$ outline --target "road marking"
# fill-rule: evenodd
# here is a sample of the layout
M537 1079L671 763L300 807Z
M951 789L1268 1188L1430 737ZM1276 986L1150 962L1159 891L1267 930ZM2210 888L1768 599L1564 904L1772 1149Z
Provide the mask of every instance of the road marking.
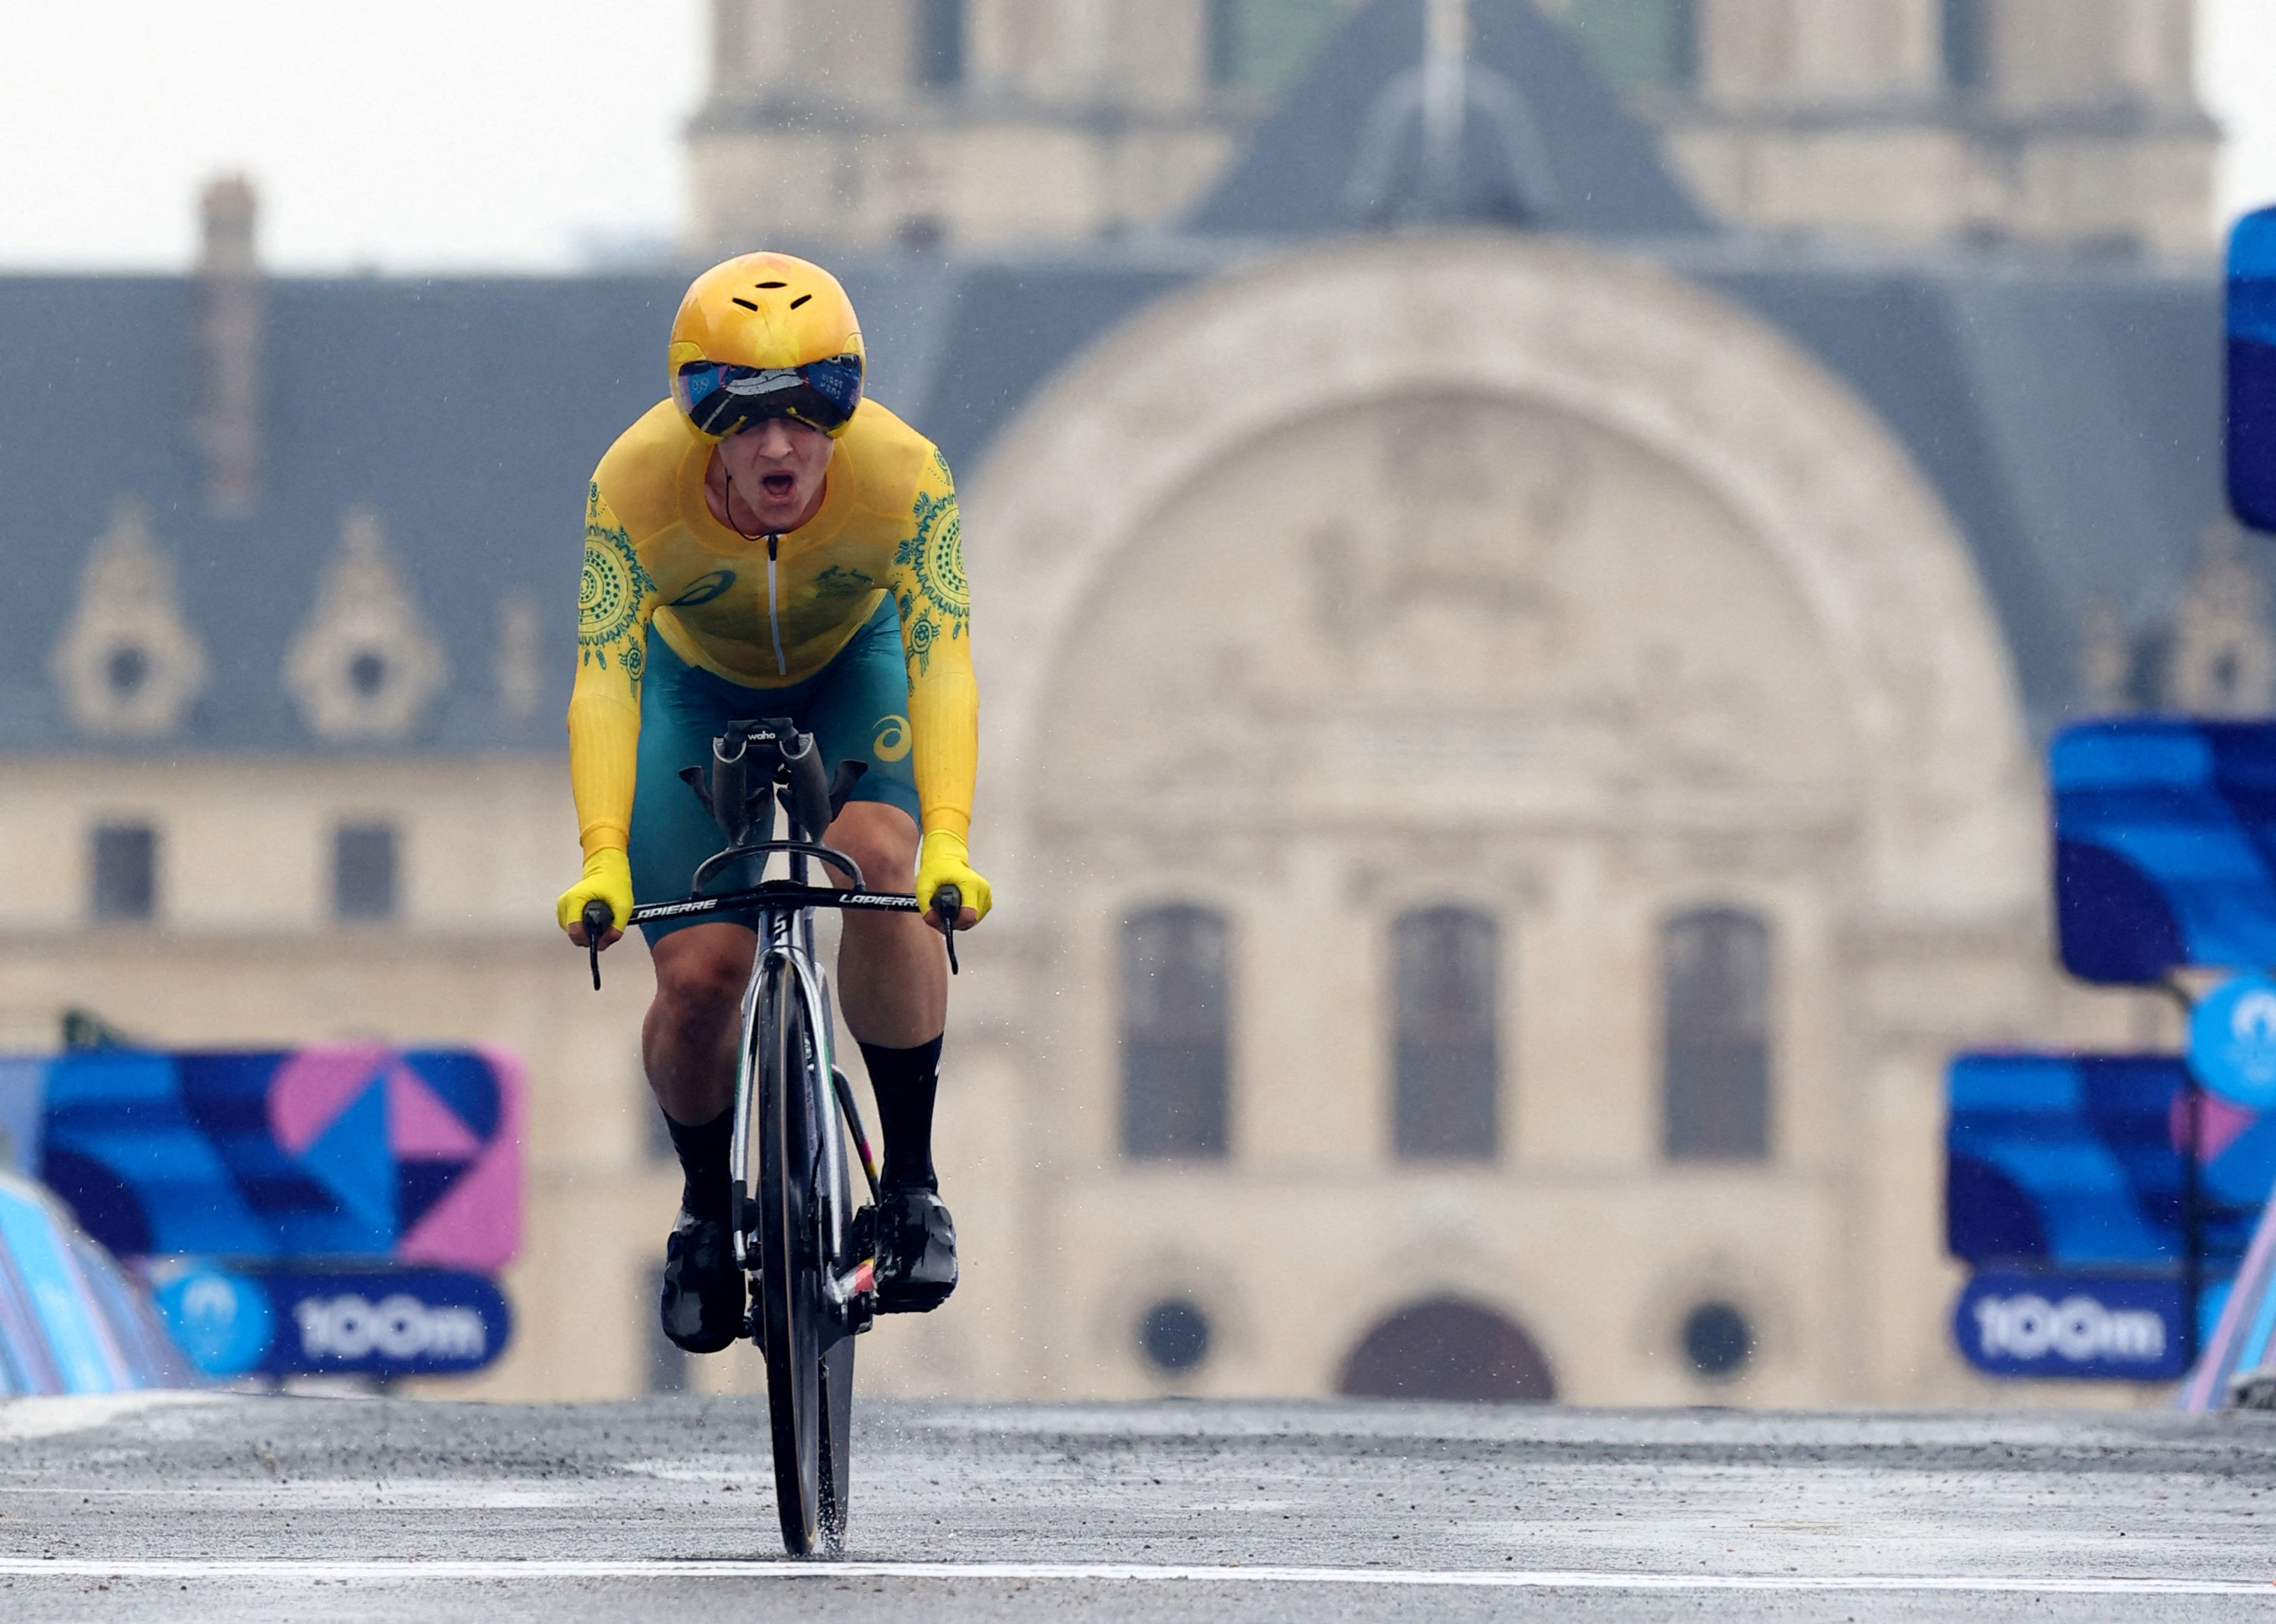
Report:
M1263 1566L1081 1563L606 1559L126 1559L0 1557L0 1575L220 1580L395 1582L606 1579L826 1579L991 1580L1322 1585L1652 1591L1889 1591L2143 1596L2270 1595L2276 1582L2117 1576L1687 1575L1646 1573L1403 1569Z
M219 1395L190 1390L148 1390L112 1394L50 1395L0 1400L0 1440L19 1441L51 1437L105 1426L129 1416L160 1408L218 1403Z

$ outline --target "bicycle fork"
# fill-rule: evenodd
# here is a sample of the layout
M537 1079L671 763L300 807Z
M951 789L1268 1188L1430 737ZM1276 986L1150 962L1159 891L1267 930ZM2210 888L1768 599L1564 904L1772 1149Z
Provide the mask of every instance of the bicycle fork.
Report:
M822 1234L829 1264L820 1284L833 1306L844 1310L875 1291L876 1263L875 1232L859 1237L838 1193L848 1185L844 1138L852 1135L873 1206L879 1199L878 1168L848 1081L834 1062L834 1033L825 980L801 943L791 917L777 916L769 921L768 939L747 983L740 1012L745 1037L738 1064L731 1155L733 1248L736 1263L747 1273L756 1273L752 1233L743 1210L752 1168L750 1130L755 1091L754 1057L763 1047L759 1025L769 1015L759 1001L775 975L789 975L794 984L818 1068L831 1081L823 1097L801 1090L819 1159L815 1188L823 1207ZM834 1265L854 1250L857 1238L867 1255L842 1271ZM861 1316L855 1328L867 1328L868 1316Z

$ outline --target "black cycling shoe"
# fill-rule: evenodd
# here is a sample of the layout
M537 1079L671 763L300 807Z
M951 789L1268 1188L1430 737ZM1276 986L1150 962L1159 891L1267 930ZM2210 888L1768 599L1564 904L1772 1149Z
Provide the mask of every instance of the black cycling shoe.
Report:
M926 1312L937 1307L952 1293L958 1279L955 1235L951 1214L934 1190L920 1186L884 1189L879 1223L879 1250L876 1291L879 1313Z
M709 1354L724 1350L738 1339L744 1328L744 1280L733 1257L729 1224L724 1219L702 1219L682 1209L667 1242L660 1307L662 1328L671 1343L691 1354Z

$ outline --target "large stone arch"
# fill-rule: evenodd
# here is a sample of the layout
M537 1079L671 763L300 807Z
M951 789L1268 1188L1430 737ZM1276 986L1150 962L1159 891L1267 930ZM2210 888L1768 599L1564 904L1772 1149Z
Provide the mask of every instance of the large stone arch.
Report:
M1149 307L1066 369L1020 414L966 489L986 713L986 842L1009 879L1029 860L1054 659L1119 562L1142 557L1149 522L1239 449L1339 407L1458 393L1563 414L1678 467L1729 511L1799 593L1825 649L1863 777L1861 899L1874 915L2014 920L2037 891L2036 807L2021 706L1998 624L1963 543L1900 443L1840 383L1760 321L1650 262L1556 239L1479 232L1357 239L1264 256Z

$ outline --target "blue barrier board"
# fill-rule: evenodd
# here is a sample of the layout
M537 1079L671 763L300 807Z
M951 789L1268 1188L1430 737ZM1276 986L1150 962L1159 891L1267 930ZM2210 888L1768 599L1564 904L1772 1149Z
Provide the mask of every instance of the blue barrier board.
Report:
M155 1303L169 1331L201 1372L211 1377L349 1374L378 1377L467 1374L496 1362L512 1332L510 1309L495 1283L475 1273L443 1270L267 1267L172 1259L160 1270Z
M1992 1376L2048 1378L2161 1381L2177 1379L2188 1370L2188 1342L2183 1286L2176 1277L1994 1270L1978 1272L1965 1287L1953 1312L1954 1342L1970 1364Z
M1972 1054L1955 1058L1948 1071L1946 1226L1951 1255L1973 1264L2020 1263L2068 1268L2171 1265L2182 1258L2186 1069L2179 1057ZM2199 1092L2197 1131L2202 1256L2212 1263L2242 1256L2276 1176L2276 1112L2261 1112Z
M2218 1320L2204 1340L2204 1353L2184 1393L2183 1408L2195 1413L2221 1408L2227 1401L2229 1383L2240 1374L2276 1364L2276 1202L2272 1202L2244 1262L2221 1301Z
M187 1385L193 1377L142 1294L101 1248L72 1226L60 1206L40 1187L0 1172L0 1397L29 1394L97 1393Z
M2276 724L2204 722L2149 716L2098 721L2066 729L2052 742L2050 763L2056 841L2054 881L2060 952L2065 968L2086 982L2151 985L2182 967L2253 968L2276 965Z
M2244 216L2232 230L2227 257L2227 481L2231 507L2241 522L2262 530L2276 530L2276 209L2265 209Z

